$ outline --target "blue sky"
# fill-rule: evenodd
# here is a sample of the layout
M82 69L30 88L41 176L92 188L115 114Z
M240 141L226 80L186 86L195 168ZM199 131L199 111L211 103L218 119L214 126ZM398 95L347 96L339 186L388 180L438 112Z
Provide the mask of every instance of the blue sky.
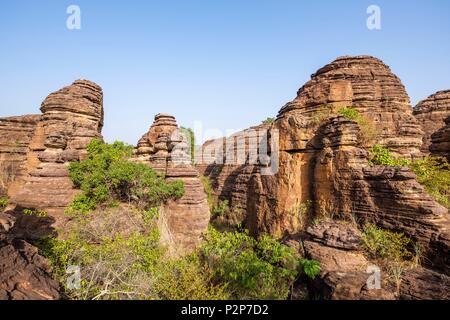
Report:
M55 0L6 0L0 3L0 116L39 113L40 104L48 94L80 78L92 80L102 86L104 91L105 123L103 133L107 141L121 140L134 144L150 125L156 113L167 112L176 116L179 124L192 127L195 121L202 121L204 129L213 128L221 130L247 128L270 116L275 116L280 108L295 97L297 91L317 69L341 55L369 54L383 59L404 82L413 104L438 90L450 89L450 1L444 0L385 0L307 1L271 0L184 1L167 0L149 1ZM70 31L66 27L66 8L74 3L81 8L82 29ZM371 31L366 28L367 6L375 4L381 8L382 30Z

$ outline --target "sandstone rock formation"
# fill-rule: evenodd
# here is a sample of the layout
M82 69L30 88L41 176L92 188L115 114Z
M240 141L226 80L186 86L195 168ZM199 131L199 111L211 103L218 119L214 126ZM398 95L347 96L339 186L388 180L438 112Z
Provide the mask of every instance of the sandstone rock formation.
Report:
M367 287L368 280L371 274L368 268L371 264L366 258L362 252L362 245L361 235L358 229L351 224L339 222L329 222L325 221L308 228L307 231L308 238L303 242L306 256L310 258L321 262L321 273L320 278L316 283L315 291L324 299L339 300L392 300L396 298L392 286L386 278L382 279L382 284L379 289Z
M432 134L431 139L431 144L429 148L431 155L441 157L446 157L450 163L450 116L445 119L445 125L439 130Z
M426 99L420 102L414 109L413 114L421 125L422 129L424 132L423 143L421 151L426 154L430 152L429 148L431 144L431 136L436 132L445 126L445 121L450 115L450 89L445 91L440 91L430 96Z
M23 236L34 238L39 237L48 232L49 227L59 227L64 223L65 219L63 212L78 191L74 189L68 174L67 167L70 161L82 159L85 155L87 144L94 138L101 138L101 131L103 124L103 96L101 88L92 82L83 80L77 80L71 85L49 95L42 104L41 109L43 115L7 118L0 120L6 129L3 139L10 142L9 147L0 151L0 165L8 167L14 166L18 168L16 173L17 179L8 185L8 195L11 201L19 208L40 209L48 213L49 217L37 223L34 218L24 217L18 222L23 228ZM2 169L2 177L6 171ZM15 150L11 145L17 145Z
M210 214L205 192L197 171L192 165L187 138L178 128L175 117L165 114L159 114L155 116L155 120L148 132L140 139L136 148L136 156L134 160L147 164L164 175L168 181L182 180L185 188L185 193L182 198L176 201L170 201L162 207L162 238L168 243L174 254L181 255L190 252L197 246L206 230L209 222Z
M389 147L394 153L407 157L415 157L420 155L422 132L417 121L413 116L408 96L399 78L392 73L388 67L376 58L364 56L339 58L312 75L312 79L299 90L296 98L281 109L274 124L270 126L266 135L279 137L277 150L269 150L267 155L273 157L278 150L278 172L273 175L260 175L261 166L246 164L235 166L226 163L226 159L212 164L203 162L199 164L200 170L212 179L217 191L216 196L228 198L233 209L243 207L247 209L247 225L254 233L268 232L279 237L297 232L301 227L295 212L299 207L315 199L315 185L328 181L327 177L314 172L318 150L322 149L319 129L325 120L342 108L350 106L359 111L375 131L367 134L347 135L351 139L371 139L372 144L378 143ZM223 142L208 142L203 146L202 153L208 153L212 145L221 146ZM248 150L243 156L248 158ZM221 190L230 190L227 194ZM332 204L320 204L324 207ZM219 158L221 153L216 152Z
M27 173L27 169L26 165L29 146L32 139L38 123L41 119L41 115L28 115L16 117L0 118L0 172L2 173L0 176L0 195L5 196L11 184L18 180L23 180Z
M0 224L0 300L54 300L59 299L59 284L51 278L49 274L49 266L46 260L38 254L38 249L25 241L13 238L9 239L8 230L4 230ZM0 220L7 219L13 223L14 219L6 214L0 214Z
M299 90L296 98L281 109L275 122L266 129L266 135L270 137L279 136L278 143L268 148L267 156L278 160L278 169L274 174L262 175L261 170L268 164L246 162L238 165L228 164L223 151L211 151L214 147L226 150L234 147L222 139L207 142L202 148L202 154L216 154L216 160L211 163L199 163L200 171L211 178L216 189L216 196L230 201L231 210L246 208L243 223L254 235L269 233L278 238L291 237L304 232L304 228L316 218L352 220L358 223L372 222L386 229L404 232L424 248L426 275L433 271L449 275L450 221L448 210L433 200L416 180L415 176L408 168L369 166L368 145L379 144L388 147L394 154L407 158L421 157L422 131L410 105L408 96L400 80L379 60L372 57L360 56L339 58L312 75L312 79ZM309 256L321 260L330 274L322 277L331 291L326 295L330 298L344 298L343 294L337 293L336 284L344 282L351 287L342 288L343 292L355 292L346 298L369 298L361 294L367 278L351 262L364 262L362 255L353 249L339 247L316 236L309 231L311 239L304 242L305 250ZM350 107L357 109L366 123L361 124L337 115L339 108ZM242 156L248 160L251 152L246 149ZM390 298L383 293L376 298Z

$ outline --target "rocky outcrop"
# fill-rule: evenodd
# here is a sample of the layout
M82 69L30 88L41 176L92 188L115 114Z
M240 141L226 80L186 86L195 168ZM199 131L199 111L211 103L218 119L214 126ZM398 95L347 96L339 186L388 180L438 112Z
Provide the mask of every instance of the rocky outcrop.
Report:
M375 142L386 146L394 152L409 157L419 154L419 149L422 143L421 138L422 133L419 125L413 116L409 98L401 81L382 61L376 58L367 56L345 56L338 59L320 69L312 75L312 79L299 90L296 98L281 109L278 116L278 121L282 129L287 129L288 138L282 146L283 150L303 150L311 137L304 133L305 129L302 122L316 118L322 113L329 113L343 107L353 107L373 122L375 130Z
M413 114L421 125L423 132L424 132L423 143L421 150L424 154L429 154L430 152L429 148L431 144L431 136L445 126L445 121L450 115L450 89L445 91L440 91L430 96L426 99L418 103L414 110Z
M10 221L9 228L4 229L3 223L0 223L0 300L55 300L60 298L58 283L52 279L49 274L50 270L49 264L43 257L38 254L38 249L27 242L9 237L8 233L12 228L14 224L14 218L6 214L0 214L0 222L5 221Z
M447 209L440 205L430 197L416 180L415 176L408 168L398 167L368 166L368 152L358 146L357 132L358 128L357 124L342 117L332 118L321 127L322 150L317 153L314 175L315 182L314 191L316 206L314 210L316 216L329 216L355 220L372 222L386 229L403 232L419 243L424 249L427 263L430 267L439 269L448 273L449 264L444 257L448 256L450 245L449 238L450 216Z
M431 155L439 157L446 157L450 163L450 116L445 119L445 125L431 136L431 144L429 148Z
M370 261L365 257L362 251L362 243L360 231L355 226L348 223L332 221L324 221L307 228L308 239L302 242L305 249L305 253L308 258L320 261L321 267L321 273L313 284L312 291L323 299L340 300L391 300L396 298L391 284L386 277L380 279L380 287L368 287L372 273Z
M242 223L255 235L269 233L278 238L291 237L303 233L314 219L321 218L354 221L359 224L370 222L390 230L403 232L417 242L423 249L426 270L449 275L450 221L449 211L432 199L417 181L415 176L408 168L396 167L370 166L368 147L375 144L386 146L396 155L407 158L421 157L422 131L410 105L408 96L400 80L378 59L371 57L341 57L313 74L312 79L299 90L296 98L281 109L275 122L267 127L267 137L278 137L277 145L271 144L267 155L277 160L277 169L272 174L264 175L260 172L267 164L247 162L237 167L225 162L226 157L219 151L215 152L219 160L207 165L199 164L203 173L212 179L218 196L229 200L233 210L235 206L245 208L247 212ZM310 238L303 243L307 255L322 262L329 275L322 274L322 279L330 291L322 295L336 300L346 297L335 288L339 283L343 285L342 292L354 292L346 298L368 298L372 293L362 294L367 277L362 270L356 269L356 264L364 264L364 258L358 248L340 247L340 236L346 237L347 231L337 231L315 234L312 230L308 230ZM364 121L355 122L337 114L339 109L349 106L357 110ZM204 144L202 151L211 153L211 145L226 151L231 146L222 139ZM385 292L375 298L393 298ZM344 243L353 243L349 237Z
M281 109L275 122L266 128L266 136L277 137L276 149L269 147L267 155L276 159L277 167L273 174L263 175L259 173L262 167L259 163L235 165L227 163L225 158L219 163L199 163L200 170L212 179L218 196L230 200L232 208L244 208L248 211L245 224L254 234L268 232L278 237L298 232L303 225L295 212L315 199L315 186L332 182L327 176L315 169L319 151L329 147L321 144L321 129L324 122L344 107L351 107L357 110L366 121L367 126L353 135L345 135L341 138L357 139L358 143L367 145L376 143L389 147L395 154L407 157L416 157L421 154L419 149L422 143L422 132L418 123L412 114L409 98L401 82L381 60L367 56L338 58L312 75L312 79L299 90L296 98ZM233 147L228 144L223 148L220 140L204 144L201 153L209 153L212 144L225 150ZM334 203L322 203L316 207L326 208ZM217 150L215 154L220 158L223 152ZM360 165L367 166L367 162L364 158ZM358 161L358 156L350 161ZM359 149L361 154L365 149ZM357 130L351 128L345 130Z
M159 114L155 116L155 120L148 132L140 139L136 148L136 156L134 160L148 165L164 175L168 181L181 180L184 184L185 192L182 198L176 201L170 201L163 206L161 231L163 240L169 245L175 255L181 255L191 252L199 243L208 226L210 214L205 192L197 171L193 167L186 136L179 130L174 117L166 114Z
M0 118L0 196L5 196L12 183L23 180L27 173L27 156L30 144L37 126L41 118L41 115L26 115L24 116Z
M13 203L19 208L26 208L43 210L48 213L49 219L44 224L50 224L52 228L61 226L66 221L63 212L78 191L74 189L68 174L67 168L70 161L82 159L86 154L86 147L93 138L101 138L101 131L103 124L103 97L101 88L90 81L78 80L71 85L49 95L41 105L42 115L31 118L33 120L25 134L26 138L22 149L23 179L11 184L8 190L8 195ZM23 236L32 238L39 237L49 231L45 226L36 229L36 223L26 216L18 223L24 227ZM16 139L13 135L7 139Z

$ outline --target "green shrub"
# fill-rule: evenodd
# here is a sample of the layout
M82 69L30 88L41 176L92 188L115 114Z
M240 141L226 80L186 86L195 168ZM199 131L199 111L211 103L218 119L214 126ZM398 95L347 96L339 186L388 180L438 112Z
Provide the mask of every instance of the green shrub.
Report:
M215 203L214 196L214 192L211 181L208 177L202 175L200 178L204 188L205 192L207 196L207 200L211 213L214 209Z
M370 165L394 166L409 166L411 163L411 161L405 159L399 158L392 156L389 149L380 145L374 145L370 150L372 157L369 162Z
M42 210L37 210L25 209L21 212L25 215L28 216L33 216L41 218L46 217L48 216L47 212Z
M355 109L350 107L346 107L341 109L338 111L338 114L344 116L346 119L356 121L354 122L358 122L362 120L362 118L358 111Z
M223 216L227 213L229 212L229 201L227 200L221 200L218 205L213 208L212 214L216 216Z
M286 299L289 293L289 289L295 280L298 273L299 261L293 249L282 244L272 239L268 236L263 236L259 242L246 233L232 232L221 233L211 228L206 241L201 250L215 276L216 281L227 284L227 288L233 299Z
M94 209L100 204L113 204L119 201L133 203L143 208L149 208L154 207L167 200L180 198L184 192L184 187L182 181L166 182L164 176L157 173L149 167L140 163L133 163L128 160L132 154L132 147L120 142L116 142L112 144L106 144L98 140L94 140L87 146L88 156L85 160L78 162L71 162L69 169L70 177L76 187L81 189L83 193L77 196L70 207L72 211L88 212Z
M411 240L402 233L397 233L382 229L372 224L366 224L363 229L362 238L364 246L367 251L372 258L388 259L394 261L402 261L411 258L412 256L407 247L412 244Z
M445 158L439 157L426 157L426 158L413 161L392 156L389 149L376 144L374 147L370 149L372 156L371 160L368 162L372 165L395 166L408 166L416 174L418 182L423 185L427 193L435 199L439 203L448 208L450 208L450 166Z
M359 111L351 107L346 107L338 110L338 114L341 115L347 119L357 122L360 128L360 133L361 133L360 137L362 145L366 147L371 146L377 134L377 131L372 121L366 117L360 114Z
M423 159L414 161L410 165L412 171L416 174L418 182L422 184L429 195L430 195L438 202L448 208L450 208L450 166L445 158L435 157L427 157Z
M319 262L315 260L301 259L300 261L300 265L302 269L304 274L310 278L313 279L320 274L321 270L320 262Z
M275 122L275 118L269 117L267 118L265 119L267 120L263 120L262 123L263 124L273 124Z
M180 129L182 134L184 135L187 140L189 144L190 153L192 162L193 164L195 161L195 138L194 131L190 128L181 127Z
M49 238L42 239L36 242L41 254L50 260L54 277L60 282L67 298L89 300L134 299L226 299L228 296L223 285L216 285L211 282L212 274L195 254L182 259L171 259L167 254L165 248L160 245L159 234L157 226L158 220L157 210L151 210L144 212L123 207L118 209L108 209L112 212L98 211L94 214L77 216L70 224L70 230L63 239ZM66 282L68 276L66 272L69 266L79 266L81 271L81 289L68 288ZM119 226L124 222L129 222L129 226Z
M0 211L2 211L7 207L9 202L7 198L0 198Z

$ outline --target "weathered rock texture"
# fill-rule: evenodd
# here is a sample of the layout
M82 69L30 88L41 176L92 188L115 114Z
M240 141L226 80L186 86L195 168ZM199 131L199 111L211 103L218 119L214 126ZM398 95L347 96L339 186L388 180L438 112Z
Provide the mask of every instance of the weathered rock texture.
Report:
M307 228L307 239L303 241L303 246L307 257L321 262L321 273L315 284L316 288L312 289L322 298L336 300L391 300L396 298L392 285L385 276L381 280L381 285L379 289L367 287L368 280L371 275L368 268L371 264L362 252L362 241L360 232L356 227L348 223L325 221Z
M5 196L11 184L16 181L21 180L27 175L27 155L29 150L29 146L41 116L39 115L27 115L16 117L0 118L0 195Z
M153 124L147 133L140 139L136 148L136 156L134 160L147 164L164 175L168 181L179 180L183 181L185 190L183 197L176 201L170 201L162 207L162 237L169 245L175 254L185 254L190 252L197 246L206 230L209 222L210 214L205 192L197 171L192 165L186 136L179 130L174 117L166 114L157 114Z
M0 300L54 300L59 299L59 286L57 282L53 280L49 274L49 264L43 257L38 254L38 249L25 241L12 238L9 239L8 233L14 225L14 218L6 214L0 213L0 222L8 220L10 223L6 231L0 223Z
M94 138L101 138L101 131L103 124L103 96L101 88L90 81L78 80L71 85L49 95L42 104L41 109L43 115L8 118L0 120L7 130L2 138L9 143L8 147L0 151L0 164L7 166L17 166L17 180L8 185L8 195L12 202L20 208L26 208L43 210L48 213L51 221L45 221L39 228L34 221L23 221L18 222L24 227L24 235L28 237L38 237L48 231L45 225L49 222L54 227L60 227L66 219L62 213L78 191L74 189L68 174L67 168L70 161L82 159L85 155L88 143ZM2 169L2 177L6 171ZM17 144L17 148L10 147ZM27 220L31 218L22 217Z
M255 233L268 232L279 237L297 232L303 226L295 211L309 200L314 200L317 186L332 182L321 172L315 172L318 153L329 146L323 146L321 128L325 120L344 107L352 107L360 112L374 132L358 133L350 136L343 136L344 139L358 139L356 143L361 143L365 140L387 146L396 154L408 157L415 157L421 154L419 149L422 143L422 131L413 115L408 96L399 78L392 73L388 67L376 58L364 56L339 58L312 75L312 79L299 90L296 98L281 109L275 122L269 127L267 135L272 136L278 135L278 172L273 175L259 175L261 165L237 165L227 164L225 159L211 163L199 163L200 171L210 177L216 187L217 196L229 199L232 208L247 208L247 226ZM202 153L210 154L211 145L220 147L222 142L218 140L203 145ZM321 203L321 209L333 204ZM275 151L269 149L268 155L273 156ZM215 155L220 158L221 154L218 150ZM243 157L248 158L248 150ZM225 148L233 148L228 144Z
M216 150L216 162L199 164L200 171L213 180L217 197L230 200L231 210L246 208L243 223L255 235L269 233L279 238L302 233L306 225L314 218L323 217L375 223L387 229L403 232L419 243L424 249L425 267L449 275L450 222L448 210L433 200L416 180L415 176L408 168L369 166L368 145L379 144L388 147L395 155L410 158L420 157L423 133L418 122L413 115L408 96L400 80L379 60L372 57L341 57L314 74L311 80L299 90L296 98L281 109L275 122L269 126L266 135L272 137L279 136L277 150L272 145L267 154L278 161L278 171L272 175L264 175L260 172L265 165L246 162L242 165L226 164L226 157ZM316 240L305 242L306 251L326 262L328 257L343 255L343 261L353 255L329 243ZM342 107L351 107L359 111L366 123L360 124L335 114ZM213 146L220 148L224 139L206 142L201 153L211 155ZM328 280L330 284L341 282L343 274L336 273ZM358 284L364 285L363 276L352 268L358 279ZM250 157L247 149L244 153L244 158ZM232 144L226 143L226 149L232 148ZM363 289L354 287L358 294ZM334 258L330 263L338 263Z
M450 163L450 116L445 119L445 125L431 136L431 144L429 148L430 149L430 153L434 156L442 157L446 157Z
M414 109L413 114L421 125L423 132L424 132L423 143L421 151L426 154L430 153L431 137L434 133L441 129L445 126L445 121L450 115L450 89L445 91L440 91L430 96L426 99L420 102Z

